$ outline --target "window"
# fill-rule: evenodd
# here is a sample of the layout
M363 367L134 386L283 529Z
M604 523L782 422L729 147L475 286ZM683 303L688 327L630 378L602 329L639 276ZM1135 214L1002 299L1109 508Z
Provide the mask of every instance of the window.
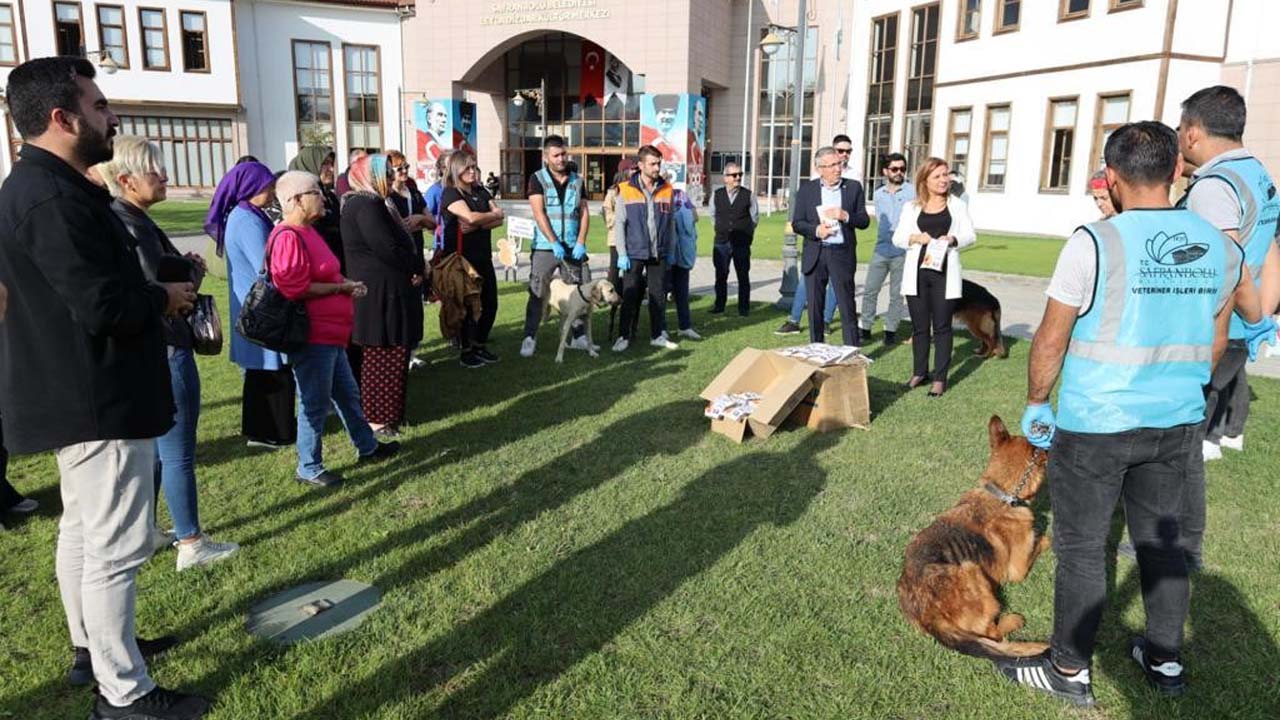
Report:
M308 142L318 140L320 136L327 137L332 145L333 130L332 81L330 69L330 45L324 42L294 41L293 50L295 89L295 106L298 141L300 145L313 144Z
M986 114L986 131L985 148L986 166L980 185L983 190L1002 191L1005 185L1007 168L1009 131L1011 119L1011 108L1008 104L1000 106L988 106Z
M79 3L58 2L54 5L56 49L59 55L70 56L80 56L84 55L81 9Z
M1143 7L1144 4L1143 0L1110 0L1109 12L1115 12Z
M18 58L14 18L12 4L0 4L0 65L16 65Z
M890 151L890 147L896 66L896 47L898 35L898 14L892 14L873 19L870 47L868 94L864 140L864 171L863 176L866 180L868 193L872 193L883 181L880 169L881 158Z
M205 13L182 11L180 15L182 34L182 46L184 69L189 72L210 72L208 49L206 19Z
M1088 17L1090 4L1089 0L1060 0L1060 4L1059 21L1065 21Z
M165 10L156 8L139 8L139 26L142 34L143 54L143 68L147 70L170 70L167 24Z
M958 41L973 39L979 36L981 8L981 0L959 0L960 6L956 39Z
M764 57L761 66L761 94L759 100L760 115L758 137L759 150L764 153L757 161L757 172L753 174L755 193L776 200L785 196L790 184L795 93L794 82L796 51L794 36L786 36L786 43L771 57ZM813 139L815 104L814 98L819 40L817 28L811 25L807 30L804 49L802 115L800 145L802 178L808 178L814 147Z
M1128 122L1131 102L1131 98L1129 93L1105 95L1099 96L1093 134L1093 149L1090 168L1091 172L1101 169L1105 164L1103 156L1106 142L1113 131Z
M905 125L903 147L909 168L915 168L929 156L932 131L933 89L937 60L940 5L935 4L912 9L911 40L907 88Z
M109 57L121 68L129 68L128 50L123 8L119 6L97 5L98 35L101 50L105 56Z
M1042 162L1043 169L1040 190L1066 192L1070 183L1071 162L1074 152L1075 127L1077 116L1078 102L1076 98L1050 100L1046 123L1045 152Z
M962 180L967 177L968 161L970 150L970 137L972 117L972 108L954 108L950 111L948 148L947 157L950 167Z
M1020 23L1020 10L1021 0L997 0L995 27L994 33L1012 32L1019 29Z
M346 98L348 148L364 148L377 152L383 147L379 92L380 55L378 47L344 45L345 94Z
M119 130L120 134L144 137L159 145L171 187L213 188L235 161L231 120L218 118L127 116L121 115Z

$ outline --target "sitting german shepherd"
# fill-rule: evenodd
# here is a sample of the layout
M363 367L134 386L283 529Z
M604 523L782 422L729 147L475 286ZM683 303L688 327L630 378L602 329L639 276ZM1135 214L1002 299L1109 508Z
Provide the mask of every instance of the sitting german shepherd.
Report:
M1001 331L1001 307L998 299L982 286L969 280L962 280L962 297L956 302L952 316L963 321L971 334L982 343L982 347L975 354L983 358L999 357L1007 358L1008 352L1003 342Z
M1024 437L1012 437L998 415L989 420L990 460L977 488L967 491L957 504L916 535L907 548L904 567L897 585L900 608L910 622L945 646L965 654L993 659L1036 655L1048 647L1043 643L1006 641L1006 636L1024 626L1021 614L1002 614L997 592L1002 583L1023 581L1039 554L1049 546L1048 533L1037 537L1033 528L1034 516L1028 504L1044 482L1047 453L1034 449Z

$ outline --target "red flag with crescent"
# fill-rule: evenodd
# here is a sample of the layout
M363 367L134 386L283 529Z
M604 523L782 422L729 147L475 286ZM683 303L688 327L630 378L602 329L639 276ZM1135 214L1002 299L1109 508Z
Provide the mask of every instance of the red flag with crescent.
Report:
M583 106L603 104L605 85L605 52L603 48L587 40L582 40L582 47L580 99Z

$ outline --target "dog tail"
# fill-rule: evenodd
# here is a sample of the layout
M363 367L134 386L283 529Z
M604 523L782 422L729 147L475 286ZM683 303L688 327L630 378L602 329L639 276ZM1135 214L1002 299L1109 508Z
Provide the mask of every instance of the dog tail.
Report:
M1048 649L1048 644L1037 642L997 641L960 630L946 633L939 633L934 636L941 644L965 655L992 660L997 660L1038 655Z

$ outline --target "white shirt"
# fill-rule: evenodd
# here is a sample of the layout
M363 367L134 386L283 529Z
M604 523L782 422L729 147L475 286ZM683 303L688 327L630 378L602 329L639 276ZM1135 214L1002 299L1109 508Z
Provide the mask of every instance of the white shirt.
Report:
M1096 278L1097 253L1095 244L1091 235L1083 229L1079 229L1069 237L1060 254L1046 292L1047 296L1066 305L1078 308L1077 316L1083 316L1090 308L1093 300Z

